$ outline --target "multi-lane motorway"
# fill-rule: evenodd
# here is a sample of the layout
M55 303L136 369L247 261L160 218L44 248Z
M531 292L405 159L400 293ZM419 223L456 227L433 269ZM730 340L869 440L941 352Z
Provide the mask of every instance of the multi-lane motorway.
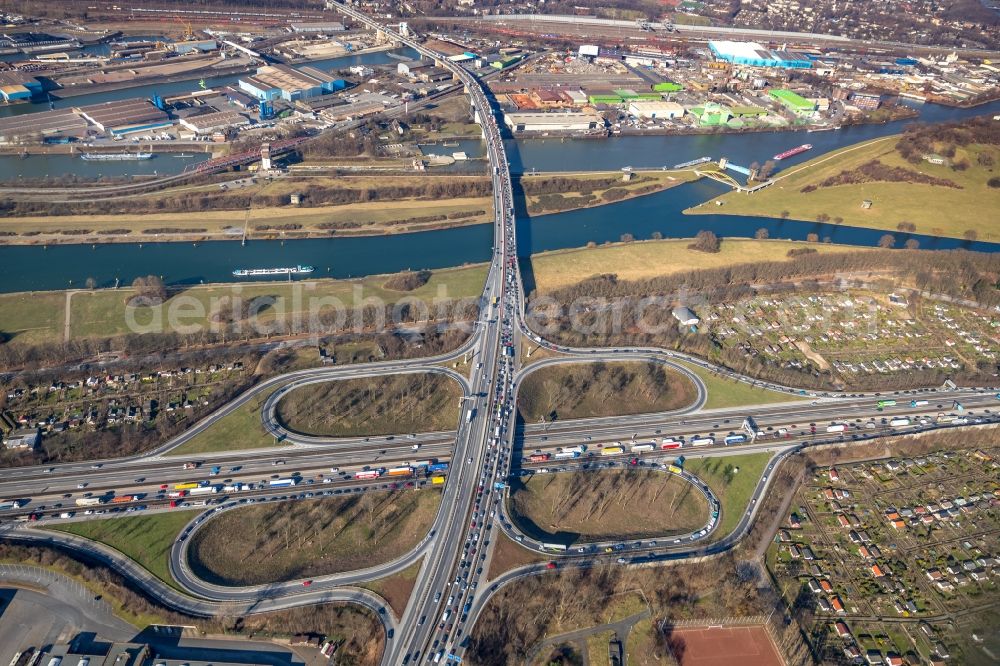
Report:
M529 565L487 581L489 562L500 531L537 550L542 544L522 534L507 515L503 481L524 471L558 472L628 464L623 458L600 457L601 446L621 444L627 451L637 442L674 437L690 442L696 436L721 438L740 429L748 408L705 410L705 384L678 359L725 374L735 381L760 383L681 354L655 349L572 349L554 346L527 329L517 261L513 199L507 159L496 116L483 87L470 72L434 54L413 38L398 39L452 70L466 90L485 139L492 172L495 218L493 256L484 289L480 316L468 341L455 351L434 358L304 370L275 377L261 383L151 453L130 458L24 469L0 475L0 496L33 498L31 504L14 512L59 516L84 494L118 493L141 496L146 510L169 511L165 490L176 482L206 478L210 467L219 466L218 483L253 485L253 490L220 494L183 531L171 550L170 571L185 594L169 587L114 550L68 534L40 531L8 520L1 528L5 537L75 549L112 567L160 602L194 615L249 613L333 601L358 602L376 611L388 630L383 664L460 661L468 631L496 589L547 569L545 565ZM393 561L363 570L268 585L225 588L199 579L188 564L186 550L193 534L215 515L253 502L308 498L390 489L397 481L355 479L353 473L368 467L410 463L419 457L450 462L440 510L430 531L411 551ZM588 567L605 561L638 566L710 555L732 548L747 532L779 462L800 448L824 441L849 441L934 427L939 413L951 412L959 401L969 422L994 422L995 393L984 390L939 390L899 395L898 405L877 412L873 395L804 395L794 387L766 386L787 393L790 401L754 408L751 412L764 434L755 442L736 447L739 452L768 451L774 454L734 532L714 540L715 521L708 521L702 533L637 544L605 544L598 548L576 546L554 553L561 566ZM427 371L443 373L459 383L464 397L457 431L374 438L322 438L287 431L276 418L276 404L287 392L311 383L370 376ZM550 364L637 359L665 364L688 376L697 388L695 402L674 412L517 426L514 407L518 388L527 374ZM256 397L262 399L261 424L275 436L275 448L192 456L201 467L182 470L186 458L169 455ZM409 602L398 619L379 596L352 585L399 571L419 561L421 565ZM520 369L521 343L526 340L562 354ZM532 463L525 459L534 452L555 454L570 446L587 445L588 454L577 459ZM733 447L683 448L685 457L733 454ZM269 487L269 478L294 474L300 481L295 488L277 491ZM671 453L659 450L634 456L646 465L668 463ZM895 428L882 421L886 416L912 415L912 424ZM471 357L468 376L445 366L464 357ZM380 26L351 7L339 6L344 13L375 28ZM421 493L429 485L426 479L405 480ZM826 432L831 421L845 425L843 434ZM84 520L105 514L77 512L70 520ZM713 506L711 493L692 477L687 480L703 490ZM910 406L910 399L928 403Z

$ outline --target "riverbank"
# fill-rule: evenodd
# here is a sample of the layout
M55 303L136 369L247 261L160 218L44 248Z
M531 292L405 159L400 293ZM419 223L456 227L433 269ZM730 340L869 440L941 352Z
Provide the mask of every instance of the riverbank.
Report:
M435 270L425 284L408 292L392 290L385 286L396 274L383 274L351 279L309 278L288 282L223 282L168 289L168 298L162 305L146 308L141 313L131 312L126 303L134 292L131 287L92 289L74 289L39 292L20 292L0 294L0 333L19 343L34 344L65 342L76 339L110 337L129 334L129 319L151 322L160 321L168 329L174 317L184 308L183 324L210 328L214 304L227 297L239 298L246 304L256 298L274 299L274 306L260 311L259 320L265 324L294 316L305 318L313 313L303 311L313 303L318 303L328 312L337 302L347 309L364 306L369 298L391 305L403 298L421 299L429 304L436 298L464 299L473 298L481 292L488 268L487 264L474 264L460 267Z
M253 208L220 209L221 202L205 210L180 213L143 211L138 225L135 214L51 215L8 217L0 221L0 245L33 245L186 242L311 239L336 237L366 237L424 232L491 223L493 201L487 196L385 199L378 197L380 184L384 185L386 176L318 176L294 180L278 179L251 191L249 202L280 198L286 202L295 193L318 193L322 186L336 184L339 191L355 190L375 193L371 200L345 204L303 207L288 205ZM621 172L556 173L522 177L528 213L534 218L549 214L606 205L660 192L698 178L692 171L645 171L626 175ZM485 176L441 176L404 174L392 179L393 187L416 187L463 179L469 182L487 181ZM234 187L222 195L215 185L188 190L183 196L213 196L220 202L245 198L246 192ZM157 201L172 195L169 191L152 195ZM563 183L566 189L556 192L547 191ZM172 206L165 203L161 210L170 210Z
M525 290L546 293L576 284L591 277L612 274L622 281L639 281L687 271L725 267L741 264L790 260L789 251L808 249L821 253L865 251L869 249L855 246L782 240L727 239L721 240L719 253L707 253L689 249L692 239L672 239L611 243L591 247L549 251L533 255L529 259L531 284L528 284L529 275L525 277Z
M908 163L895 147L901 135L891 135L818 156L777 174L773 185L751 194L727 193L685 210L685 214L723 214L835 223L895 232L928 234L937 237L986 240L994 242L1000 239L993 216L983 212L1000 210L1000 189L987 184L997 176L993 164L1000 161L1000 147L975 144L938 148L953 154L949 159L933 154L927 156L944 163L932 163L925 159L917 164Z

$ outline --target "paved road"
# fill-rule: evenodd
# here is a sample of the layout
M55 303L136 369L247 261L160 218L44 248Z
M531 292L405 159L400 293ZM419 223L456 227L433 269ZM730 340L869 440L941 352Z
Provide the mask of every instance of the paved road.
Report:
M383 441L309 439L281 430L274 420L274 397L261 413L266 425L295 445L273 450L203 456L214 463L236 464L219 477L236 479L239 472L255 479L285 457L301 469L313 472L334 462L356 465L413 456L412 444L420 444L419 456L451 447L451 468L434 528L415 549L396 561L366 570L317 578L309 587L297 581L242 588L212 586L189 575L183 546L173 549L171 567L192 594L178 593L111 548L70 535L5 524L3 537L32 543L57 544L108 565L164 605L195 615L253 613L331 601L357 602L379 612L390 635L382 662L393 666L444 657L446 652L461 658L466 634L496 588L547 570L543 564L521 567L489 583L483 577L495 544L488 514L500 506L502 495L492 481L506 478L522 464L514 446L520 431L515 427L514 403L518 381L528 373L517 368L522 339L577 357L576 361L551 361L546 364L603 360L645 360L674 365L678 358L715 371L719 370L701 359L657 349L625 348L598 350L563 348L544 341L527 329L517 258L510 174L493 102L473 75L454 64L439 58L463 82L485 136L494 189L494 252L483 293L484 307L473 334L460 349L434 358L304 370L266 380L150 454L121 460L98 462L99 470L83 462L5 474L0 481L0 492L7 495L43 484L51 495L83 479L95 484L135 486L137 477L177 478L178 461L165 456L246 403L289 382L303 383L419 371L469 353L478 360L469 378L460 378L467 400L456 433L433 433ZM738 429L747 408L686 413L704 404L704 385L695 377L699 400L683 413L597 419L523 428L525 444L557 450L560 444L598 435L606 440L643 433L692 435ZM729 550L746 534L779 463L798 449L820 438L804 436L806 440L770 441L739 447L738 452L769 451L775 452L734 532L713 543L637 550L624 559L627 566L644 566L714 555ZM873 411L873 396L809 395L812 400L757 407L754 416L775 426L827 421ZM344 585L391 572L419 559L422 564L407 607L398 620L377 594ZM955 391L915 395L943 404L955 397L970 405L996 404L987 392ZM608 562L607 555L590 553L568 559L560 566L589 567ZM807 393L722 371L723 376L799 396ZM712 447L696 455L732 455L732 448ZM375 23L351 7L338 7L360 22ZM438 57L408 37L402 40L428 57ZM936 412L934 405L911 408L910 412ZM209 511L230 510L232 499ZM885 414L908 412L902 404ZM891 434L876 423L875 434ZM848 436L866 435L856 427Z

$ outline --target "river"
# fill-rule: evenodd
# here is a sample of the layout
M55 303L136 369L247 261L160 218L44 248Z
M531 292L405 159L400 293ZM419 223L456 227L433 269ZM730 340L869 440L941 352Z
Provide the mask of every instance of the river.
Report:
M424 268L433 269L489 260L492 234L489 224L409 234L286 241L253 241L244 246L234 241L192 243L146 243L0 247L0 292L59 289L82 286L89 276L101 286L130 283L137 275L156 274L172 285L232 281L231 271L237 268L269 267L308 264L317 267L311 277L351 277ZM641 240L659 231L664 237L690 237L704 228L723 236L752 237L758 228L767 227L771 238L805 239L811 232L837 243L876 245L884 231L810 222L725 215L684 216L682 210L727 191L713 180L685 184L660 193L605 206L532 218L520 212L518 224L519 251L522 255L617 240L626 232ZM808 140L816 147L808 156L899 131L903 122L883 125L854 127L839 131L804 133L733 134L704 136L631 137L602 140L522 140L509 142L508 154L516 170L616 169L624 165L653 167L681 162L703 155L727 157L741 163L766 159L775 153ZM963 248L991 252L1000 250L1000 245L895 233L899 246L912 236L926 249ZM963 110L926 105L921 117L939 121L1000 112L1000 101L977 109ZM807 159L804 154L780 164Z

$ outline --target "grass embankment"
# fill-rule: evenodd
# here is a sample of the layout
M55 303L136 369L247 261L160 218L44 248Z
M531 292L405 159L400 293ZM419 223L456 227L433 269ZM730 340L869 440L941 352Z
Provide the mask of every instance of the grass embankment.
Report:
M689 458L685 463L685 470L696 476L706 483L720 501L721 505L720 525L716 533L716 539L726 536L736 527L742 515L747 509L750 498L768 462L773 457L771 453L748 454L717 457Z
M384 598L399 618L403 616L422 564L422 558L406 569L393 575L360 584L359 586L372 591Z
M849 246L775 240L723 239L719 253L706 253L688 249L689 239L672 239L610 244L598 247L560 250L532 255L530 262L536 291L542 293L573 285L595 275L616 274L621 281L635 281L694 270L716 268L769 261L786 261L789 249L813 248L822 253L856 251L863 249Z
M691 404L697 396L697 389L688 378L673 370L657 364L645 362L616 362L560 365L542 368L528 375L521 384L518 394L518 408L525 423L536 423L543 419L547 421L592 417L601 417L674 410Z
M338 300L346 310L362 305L365 299L377 298L391 305L406 296L428 301L439 296L457 299L475 297L481 292L487 269L484 264L433 271L425 284L410 291L397 291L385 287L397 274L372 276L356 279L320 279L296 282L221 283L174 290L163 305L142 308L129 313L126 304L133 292L131 288L71 292L70 335L74 338L115 336L130 333L129 315L142 331L160 321L164 332L172 330L170 312L179 312L179 324L209 327L215 304L225 297L237 297L247 305L257 298L274 298L273 305L259 308L258 320L265 326L279 321L308 323L313 304L321 313L330 313ZM63 341L66 291L0 294L0 331L14 335L15 340L37 343Z
M612 172L524 174L520 182L525 192L526 207L532 217L548 214L615 203L640 196L656 193L699 178L693 171L647 171L634 173L632 180L625 182L620 172ZM552 191L555 186L562 191Z
M169 456L187 456L206 453L257 449L284 445L264 429L261 419L261 407L274 390L257 395L178 447L165 454Z
M708 506L704 496L690 484L674 475L641 469L628 469L594 472L539 474L512 482L510 511L519 525L529 534L538 539L563 543L612 539L648 538L691 532L704 524L708 518Z
M724 214L778 217L785 211L791 219L809 220L842 218L842 224L895 231L901 222L914 223L917 233L962 238L968 230L974 230L980 240L997 241L1000 237L993 217L985 212L1000 210L1000 189L988 187L987 181L997 175L997 168L980 166L979 157L984 152L992 156L987 162L1000 161L1000 151L997 147L974 144L957 148L952 163L964 160L970 165L965 171L957 171L946 165L936 165L925 162L910 164L896 151L897 135L859 144L821 156L778 173L776 184L752 194L728 193L685 211L694 214ZM949 181L959 187L915 182L888 182L883 180L837 185L821 185L828 179L841 177L841 171L857 177L859 168L875 160L889 168L906 169L913 178L927 177ZM873 202L870 209L861 208L865 199ZM712 202L721 199L725 204L721 209ZM801 191L810 186L816 187L814 191Z
M231 510L214 518L193 535L189 553L192 567L203 578L217 583L235 585L261 584L322 575L368 567L389 561L406 553L427 534L441 501L441 493L435 489L384 493L365 493L354 496L267 504Z
M166 584L180 590L169 573L169 552L180 530L197 514L197 510L182 510L138 516L131 516L53 525L49 529L71 533L112 547L133 560Z
M758 387L755 387L743 382L736 381L723 377L690 363L677 361L698 375L704 384L707 392L707 397L704 409L726 408L747 405L757 405L799 401L809 399Z
M308 385L292 390L278 402L276 418L289 429L303 434L343 437L409 433L413 432L453 430L458 424L461 387L450 377L434 373L420 373L341 380Z

